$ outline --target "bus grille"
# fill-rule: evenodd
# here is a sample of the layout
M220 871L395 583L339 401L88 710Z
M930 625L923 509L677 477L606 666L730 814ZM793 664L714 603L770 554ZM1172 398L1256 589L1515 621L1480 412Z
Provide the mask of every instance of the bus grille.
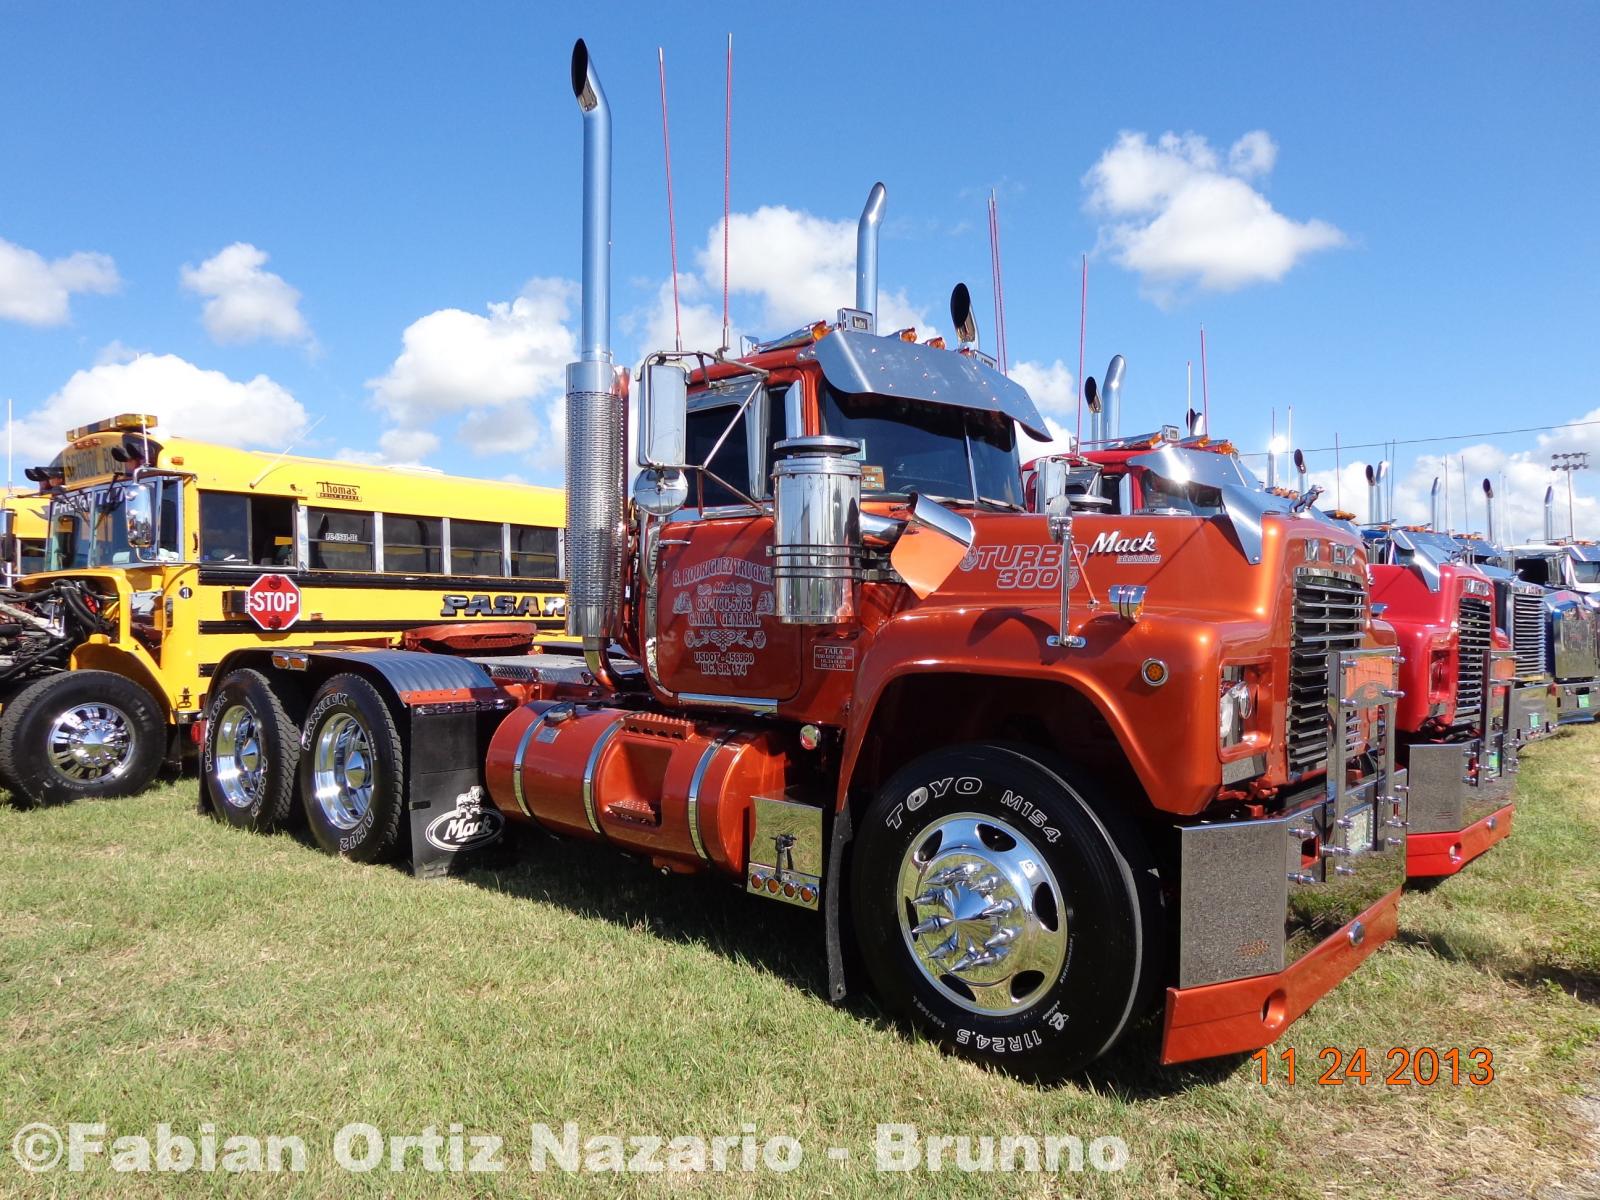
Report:
M1542 592L1518 592L1511 594L1512 617L1510 634L1519 676L1535 676L1545 673L1546 655L1546 627Z
M1463 597L1460 602L1458 625L1459 629L1458 660L1455 718L1458 723L1481 714L1483 706L1484 668L1485 658L1492 646L1492 620L1490 604L1485 600L1473 597Z
M1359 579L1346 575L1303 570L1296 575L1292 612L1287 733L1288 767L1292 773L1300 774L1326 766L1327 752L1329 677L1329 656L1332 651L1359 648L1362 642L1366 593Z

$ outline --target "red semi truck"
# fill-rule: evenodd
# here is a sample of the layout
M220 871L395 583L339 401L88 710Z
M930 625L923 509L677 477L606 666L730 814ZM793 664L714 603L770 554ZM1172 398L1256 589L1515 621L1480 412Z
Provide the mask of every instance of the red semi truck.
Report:
M1250 479L1229 447L1165 432L1123 442L1099 461L1044 459L1032 508L1025 502L1016 431L1045 428L1028 394L972 347L964 310L959 350L875 329L879 184L861 218L855 307L742 355L653 353L632 378L608 349L610 111L583 42L571 65L584 128L583 355L567 374L567 627L582 653L464 657L359 648L240 653L217 668L262 679L261 748L327 848L368 862L403 855L438 870L509 823L609 845L667 872L720 874L749 895L818 912L834 998L860 987L958 1053L1032 1076L1053 1077L1101 1056L1150 1010L1163 1008L1162 1057L1169 1063L1263 1047L1394 933L1403 867L1404 777L1393 761L1398 658L1391 629L1373 618L1362 538ZM219 787L207 754L206 793Z
M1496 625L1493 581L1483 570L1458 558L1447 535L1437 533L1437 511L1432 526L1395 526L1386 512L1383 465L1368 469L1369 522L1366 527L1375 605L1381 606L1383 619L1394 627L1402 653L1402 697L1396 707L1400 760L1409 769L1407 876L1417 880L1451 875L1511 832L1518 751L1533 734L1524 707L1542 714L1545 700L1541 690L1515 688L1516 662L1507 634Z

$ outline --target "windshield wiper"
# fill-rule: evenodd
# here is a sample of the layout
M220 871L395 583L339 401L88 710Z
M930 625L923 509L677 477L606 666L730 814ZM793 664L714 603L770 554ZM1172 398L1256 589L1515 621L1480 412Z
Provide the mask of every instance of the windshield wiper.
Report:
M982 505L986 505L1004 511L1020 512L1024 511L1023 506L1013 502L980 496L976 502Z

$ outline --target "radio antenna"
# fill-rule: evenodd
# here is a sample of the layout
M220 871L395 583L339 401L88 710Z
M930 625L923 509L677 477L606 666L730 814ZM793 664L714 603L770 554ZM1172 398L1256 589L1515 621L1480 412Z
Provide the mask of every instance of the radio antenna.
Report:
M7 495L9 496L14 493L14 417L13 411L14 401L11 397L7 399L7 453L8 459L7 482Z
M260 483L292 449L312 433L327 418L325 413L315 421L312 425L297 436L281 451L277 453L274 457L248 485L251 490L255 489Z
M988 205L993 286L996 318L996 348L1000 371L1003 375L1008 372L1000 243L998 209L995 191L991 189Z
M729 231L731 208L731 131L733 76L733 36L731 32L727 36L726 63L724 165L723 258L723 340L722 353L726 354L731 345L731 328L729 312Z
M1083 378L1085 355L1087 297L1087 257L1085 253L1081 258L1080 336L1079 345L1078 372L1075 387L1078 395L1077 412L1077 443L1081 447L1083 406Z
M1336 509L1343 510L1342 499L1342 460L1340 446L1340 438L1337 430L1334 435L1334 447L1336 468L1335 477L1335 489L1336 493L1335 504Z
M1209 402L1207 357L1205 331L1202 323L1200 327L1200 343L1202 367L1202 408L1203 426L1207 436L1209 437L1210 428L1209 419Z
M667 211L669 226L669 240L674 311L675 347L679 353L683 350L676 241L667 93L663 48L658 47L658 57L665 166Z

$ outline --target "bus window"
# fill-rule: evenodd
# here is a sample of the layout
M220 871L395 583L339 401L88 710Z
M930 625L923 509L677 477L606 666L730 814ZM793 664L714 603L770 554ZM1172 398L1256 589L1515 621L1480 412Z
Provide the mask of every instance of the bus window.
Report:
M452 520L450 526L451 558L451 574L501 576L504 572L502 561L502 525L493 523Z
M20 573L26 575L44 571L46 563L46 541L38 539L23 539L19 541L20 549Z
M265 496L254 497L229 493L205 492L200 495L201 556L202 562L240 565L293 566L293 501L289 498Z
M518 526L511 526L511 575L516 578L555 579L559 577L558 560L559 531L549 528Z
M374 568L373 527L372 514L368 513L311 508L307 510L310 548L310 568L319 569L371 572Z
M440 573L442 569L442 519L435 518L394 515L385 513L384 518L384 568L386 572L413 573Z

